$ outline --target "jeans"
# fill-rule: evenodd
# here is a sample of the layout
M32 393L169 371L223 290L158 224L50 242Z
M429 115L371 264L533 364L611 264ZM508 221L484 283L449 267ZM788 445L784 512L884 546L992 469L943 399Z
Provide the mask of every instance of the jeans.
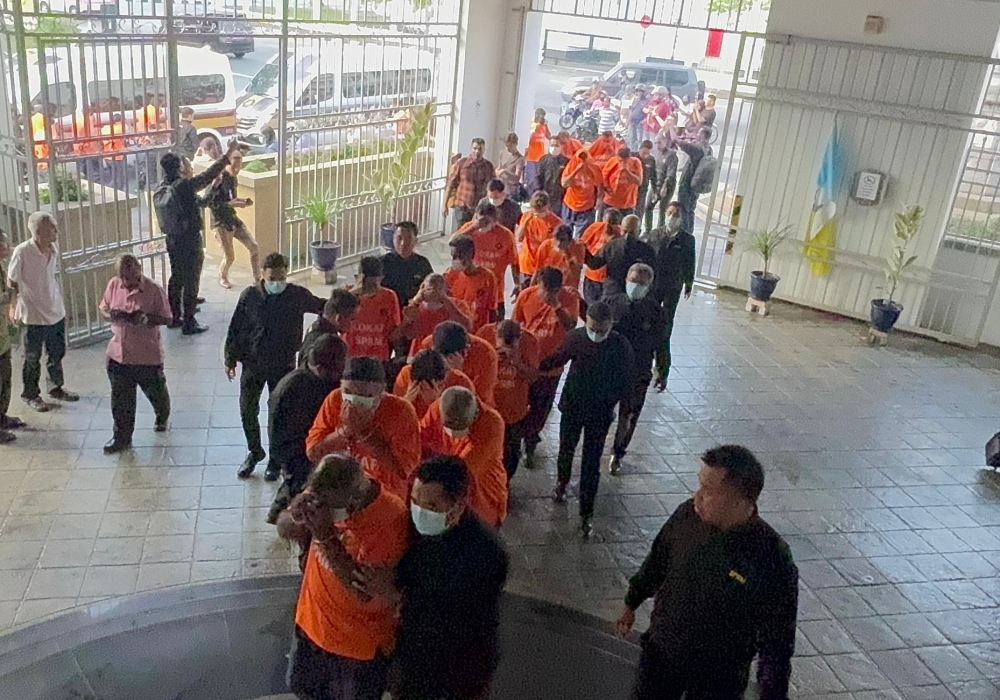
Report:
M199 242L198 246L168 245L168 254L171 270L167 292L172 315L174 321L183 321L188 324L193 323L196 310L200 276L204 258L204 253Z
M664 318L665 322L662 343L655 356L655 365L658 376L667 377L670 369L671 361L670 343L676 310L680 299L682 290L679 288L675 290L669 290L662 303Z
M270 395L278 383L286 374L294 369L294 364L278 369L268 368L251 368L244 362L240 376L240 393L239 402L242 425L249 452L258 455L263 455L264 451L261 442L261 433L259 421L259 404L263 390L266 386Z
M170 399L162 365L136 365L122 364L109 359L106 367L111 386L111 405L114 428L113 436L116 442L127 443L131 441L134 429L137 404L136 387L142 390L154 409L156 424L165 424L170 415Z
M613 454L620 459L625 456L635 430L637 422L643 408L648 388L649 380L647 375L644 381L636 383L632 396L628 402L621 402L619 410L618 421L614 439Z
M37 398L40 394L41 360L43 345L47 356L47 368L50 386L49 391L63 387L64 379L62 363L66 351L65 330L65 319L51 325L27 325L24 342L25 355L22 376L23 385L22 398L26 400Z
M0 356L0 419L5 418L9 409L12 387L12 351L8 351ZM0 332L5 332L1 328Z
M560 376L539 376L529 389L529 414L520 422L526 451L533 452L541 441L540 434L551 411L559 384Z
M318 647L296 626L293 637L286 678L289 690L300 700L380 700L386 687L389 664L388 659L379 653L374 659L367 661L357 660L332 654Z
M455 206L451 208L450 215L451 228L449 233L454 233L465 224L472 220L474 212L470 208L463 206Z
M629 148L633 151L637 151L642 141L646 139L646 135L642 125L642 121L635 123L631 123L628 134Z
M573 226L575 238L579 238L584 230L589 226L595 222L595 217L596 213L594 208L584 211L578 212L569 208L566 204L562 204L562 215L563 223L568 224Z
M680 700L683 695L686 700L742 700L746 689L749 669L723 669L707 664L697 665L684 660L673 658L655 650L652 644L644 641L633 688L632 700Z
M695 234L695 212L698 201L699 194L691 190L689 185L682 181L677 192L677 200L682 206L684 212L682 216L682 230Z
M572 464L576 449L582 434L583 438L580 478L580 515L584 518L592 517L594 510L594 504L600 481L600 462L605 442L612 420L612 412L610 407L590 405L572 409L561 413L559 450L557 459L558 479L560 484L568 483L572 473Z
M538 178L538 161L534 162L525 162L523 176L523 182L528 192L529 196L539 189Z
M521 443L523 436L522 421L514 424L505 425L504 442L504 465L508 476L508 480L512 479L517 470L519 463L521 448Z

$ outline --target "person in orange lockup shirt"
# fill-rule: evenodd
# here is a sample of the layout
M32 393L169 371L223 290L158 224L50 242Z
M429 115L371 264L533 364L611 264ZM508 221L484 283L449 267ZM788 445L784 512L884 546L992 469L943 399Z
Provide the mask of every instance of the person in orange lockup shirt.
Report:
M528 146L525 153L525 166L523 183L527 189L529 195L534 193L540 186L537 179L538 169L538 163L548 152L548 147L551 136L544 109L539 108L535 110L534 120L531 125Z
M522 215L516 231L516 237L519 248L519 268L522 276L521 285L527 287L537 269L537 251L542 242L552 237L555 229L563 221L550 210L550 197L545 191L537 191L530 198L530 210Z
M403 321L399 330L401 336L410 340L408 353L411 357L419 351L424 340L432 334L437 325L445 321L454 321L471 331L473 322L473 313L467 304L448 295L447 288L443 275L436 273L432 273L424 279L416 295L402 311Z
M476 248L473 239L464 234L454 237L449 243L450 252L452 261L451 268L444 272L444 278L450 295L468 304L473 313L473 330L493 321L496 311L496 284L492 272L475 264L475 256Z
M546 267L539 271L539 284L528 288L519 295L511 317L538 340L538 355L542 360L558 351L568 331L576 326L580 313L580 299L577 291L563 285L563 274L558 268ZM558 369L540 375L531 385L529 392L529 414L521 421L525 448L525 466L530 469L535 467L535 450L540 441L540 436L553 404L562 370Z
M350 327L343 337L352 357L370 356L384 361L389 359L393 340L398 336L397 330L401 323L401 315L398 299L394 291L381 287L382 273L382 263L380 258L371 256L362 258L359 263L355 286L350 290L359 298L359 305Z
M278 532L283 538L297 541L306 548L303 576L295 612L295 627L288 674L289 688L297 697L326 698L336 697L381 698L387 684L388 658L395 646L396 610L393 600L358 590L354 583L360 572L367 580L390 575L408 548L410 539L410 512L405 502L366 476L359 462L346 453L326 455L310 476L307 488L278 519Z
M614 136L613 131L606 131L601 134L590 145L588 149L592 161L599 167L603 169L604 165L610 161L622 145Z
M508 477L503 465L504 421L496 411L480 402L472 392L462 387L452 387L443 392L441 398L431 405L420 424L421 444L426 455L451 455L465 460L471 479L468 502L471 510L488 526L499 526L506 519L508 504Z
M404 398L413 405L419 421L424 415L429 405L439 398L443 390L453 386L461 386L475 392L473 382L462 372L447 366L443 356L435 350L427 349L417 353L409 363L402 368L394 383L393 394Z
M488 203L480 203L472 221L464 225L456 232L456 236L465 235L473 240L475 253L474 258L475 265L485 268L492 273L495 281L496 303L495 313L498 318L505 316L505 277L507 269L510 268L514 289L518 289L521 281L518 263L518 256L513 231L497 223L497 207Z
M572 137L568 131L563 130L557 134L556 139L560 145L561 153L568 158L573 158L580 150L584 148L583 143L579 140Z
M621 235L622 214L615 209L605 209L604 220L590 225L584 232L580 239L585 244L590 255L596 255L608 241ZM595 269L587 267L584 272L583 292L584 300L589 304L599 300L603 293L603 285L607 275L606 267Z
M529 397L530 387L538 375L539 356L537 339L528 330L522 330L520 324L512 320L507 320L485 326L476 334L495 345L499 358L498 382L495 392L496 408L504 421L504 466L509 479L513 478L520 460L523 435L522 422L529 412Z
M639 188L643 179L643 167L640 160L632 156L630 150L626 147L619 149L615 158L607 162L602 171L605 185L605 194L602 202L608 207L617 209L623 216L635 213L641 215L642 211L636 211L638 200Z
M385 488L405 501L420 455L417 415L412 405L403 398L386 393L386 377L383 363L372 357L356 357L349 360L341 381L341 387L328 394L315 418L306 439L306 455L313 464L329 453L346 451L360 460L367 473Z
M449 367L464 372L473 383L477 396L488 406L495 406L494 394L498 373L498 355L493 346L482 339L469 334L465 328L453 322L445 322L438 325L431 336L424 340L422 344L423 348L433 348L442 354Z
M567 224L563 224L555 229L555 237L544 241L539 248L536 258L539 270L545 267L555 267L563 272L563 285L579 291L581 274L585 261L587 249L585 244L581 241L573 238L573 227ZM538 274L537 270L532 284L538 284Z
M581 148L574 157L569 160L563 171L561 182L565 190L562 217L565 222L573 225L576 237L588 226L594 222L599 192L603 184L603 176L599 167L592 161L588 152Z

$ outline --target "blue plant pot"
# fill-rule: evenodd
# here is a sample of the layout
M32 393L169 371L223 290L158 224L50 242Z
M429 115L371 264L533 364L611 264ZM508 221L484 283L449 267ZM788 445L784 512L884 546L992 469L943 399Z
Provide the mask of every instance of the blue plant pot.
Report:
M769 301L780 279L777 275L769 274L765 277L763 271L751 271L750 290L750 296L754 299L764 302Z
M326 272L334 269L340 254L341 249L341 245L337 242L326 240L319 240L310 242L310 248L313 265L316 269Z
M392 250L394 247L393 242L394 234L396 227L394 223L383 223L380 228L380 240L382 247L388 250Z
M903 309L902 305L894 301L888 302L883 298L871 300L871 323L874 330L884 333L890 332L896 323Z

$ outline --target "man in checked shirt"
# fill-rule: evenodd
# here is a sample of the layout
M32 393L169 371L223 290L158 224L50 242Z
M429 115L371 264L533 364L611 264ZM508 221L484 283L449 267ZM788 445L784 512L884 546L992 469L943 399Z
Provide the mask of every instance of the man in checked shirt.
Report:
M449 206L453 216L451 231L455 231L473 218L475 208L480 200L486 196L488 184L494 177L494 165L484 157L485 141L481 138L474 138L471 144L470 155L458 161L453 168L446 187L445 207L442 213L443 218L448 218Z

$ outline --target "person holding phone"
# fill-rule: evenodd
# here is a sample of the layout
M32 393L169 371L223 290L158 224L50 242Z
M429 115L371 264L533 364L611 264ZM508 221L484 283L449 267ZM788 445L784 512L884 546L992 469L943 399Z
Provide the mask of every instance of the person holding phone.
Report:
M237 177L242 165L242 154L237 152L230 155L229 163L213 184L206 198L211 211L216 238L222 248L224 256L219 268L219 285L226 289L232 288L228 275L235 258L234 240L239 240L248 250L255 285L261 281L261 273L258 244L241 219L237 216L235 209L251 206L254 202L249 198L239 198Z

